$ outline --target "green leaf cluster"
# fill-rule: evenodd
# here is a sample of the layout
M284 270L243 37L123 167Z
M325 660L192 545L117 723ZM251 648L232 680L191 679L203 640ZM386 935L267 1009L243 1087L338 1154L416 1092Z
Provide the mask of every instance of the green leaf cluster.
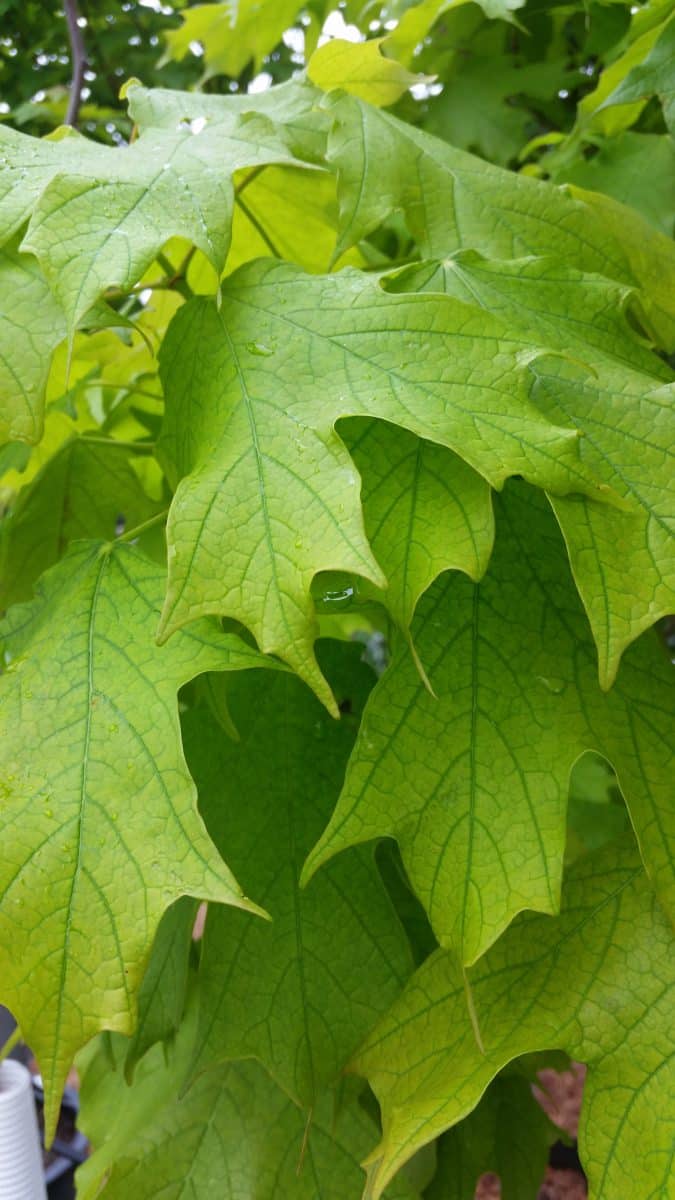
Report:
M190 4L173 20L154 71L186 71L192 90L127 82L115 120L130 142L117 146L63 127L40 139L15 118L0 125L0 1000L14 1012L44 1076L48 1132L73 1059L83 1074L83 1121L96 1151L80 1173L79 1195L93 1196L444 1200L469 1196L481 1171L498 1171L505 1197L533 1197L556 1132L535 1104L531 1084L546 1055L566 1055L589 1065L579 1144L593 1200L672 1196L675 859L672 668L660 622L675 611L672 358L675 335L672 175L673 16L670 4L417 3L343 9L360 40L321 34L329 9L263 4ZM252 74L268 68L279 84L247 90ZM284 36L296 57L294 77L277 49ZM199 901L208 904L203 936L192 935Z

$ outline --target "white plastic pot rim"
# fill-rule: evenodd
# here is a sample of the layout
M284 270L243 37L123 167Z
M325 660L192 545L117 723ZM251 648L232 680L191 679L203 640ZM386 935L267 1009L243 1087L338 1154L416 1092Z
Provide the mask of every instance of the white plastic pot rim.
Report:
M23 1065L10 1059L0 1063L0 1200L46 1200L42 1158L31 1075Z

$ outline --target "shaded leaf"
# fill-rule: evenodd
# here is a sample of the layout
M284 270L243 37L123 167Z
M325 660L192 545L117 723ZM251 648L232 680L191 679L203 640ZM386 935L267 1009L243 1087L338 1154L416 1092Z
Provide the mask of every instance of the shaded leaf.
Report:
M185 1011L188 985L189 954L198 903L192 897L184 896L175 902L163 915L156 932L147 966L138 994L138 1021L126 1054L124 1069L128 1082L132 1079L136 1066L150 1048L159 1042L170 1043L178 1032Z
M500 1177L502 1200L521 1200L536 1196L547 1164L549 1148L556 1137L553 1127L533 1097L530 1083L521 1076L504 1072L494 1080L474 1111L440 1138L438 1146L438 1165L434 1180L425 1194L425 1200L466 1200L474 1194L479 1176L489 1170Z
M327 870L304 892L299 889L300 867L335 803L372 673L359 662L359 647L335 649L321 655L340 700L349 704L349 714L336 724L307 689L293 675L261 676L236 681L228 696L242 740L236 745L199 709L185 719L186 752L199 790L201 811L213 840L273 918L269 924L252 915L237 921L225 907L211 907L207 918L199 979L200 1015L195 1047L195 1066L202 1070L229 1059L257 1057L294 1101L311 1109L324 1088L335 1083L350 1055L397 994L412 968L404 934L380 880L371 851L360 851Z
M117 1109L129 1115L127 1137L114 1136L108 1143L97 1142L97 1151L78 1172L78 1197L90 1200L97 1194L96 1184L105 1174L109 1178L103 1194L111 1200L132 1195L138 1200L154 1200L158 1195L175 1200L188 1193L196 1200L252 1200L359 1200L364 1177L359 1163L375 1126L359 1105L355 1089L350 1087L344 1101L329 1094L321 1099L308 1126L306 1114L294 1105L255 1062L239 1063L211 1070L198 1079L184 1096L179 1096L185 1062L185 1046L166 1065L158 1046L140 1063L132 1089L125 1088L117 1066ZM102 1102L108 1112L111 1096L110 1060L102 1048L89 1066L83 1085L85 1108ZM389 1200L414 1200L414 1191L401 1178L385 1192ZM125 1049L120 1039L114 1038L112 1050L118 1064ZM98 1120L99 1130L111 1134ZM98 1129L86 1129L92 1138Z
M623 71L618 83L603 101L601 108L606 109L619 105L631 104L655 94L661 98L666 114L672 111L673 97L675 97L675 21L672 16L645 36L645 43L649 45L648 53L630 64L630 71Z
M221 73L236 79L252 59L256 72L265 58L281 40L282 34L292 25L301 5L300 0L274 0L274 4L253 0L227 0L223 3L197 4L181 10L182 25L166 32L167 57L181 61L190 51L192 42L202 43L207 78Z
M444 13L462 6L468 0L421 0L423 2L406 7L396 28L390 36L389 41L393 53L408 65L419 44L423 43L435 23ZM523 7L525 0L476 0L488 18L513 21L513 12Z
M675 202L673 195L672 181L675 176L675 148L672 138L666 135L640 133L625 131L617 136L602 141L594 157L581 159L570 168L560 172L559 181L566 180L584 188L608 194L623 204L631 206L665 235L672 236L675 219ZM649 187L645 186L645 178L649 178Z
M479 580L487 566L495 535L490 488L486 481L454 453L385 422L356 419L341 424L340 431L364 480L362 496L366 529L372 548L388 582L382 598L400 629L407 631L420 596L442 571L452 568L464 571L471 579Z

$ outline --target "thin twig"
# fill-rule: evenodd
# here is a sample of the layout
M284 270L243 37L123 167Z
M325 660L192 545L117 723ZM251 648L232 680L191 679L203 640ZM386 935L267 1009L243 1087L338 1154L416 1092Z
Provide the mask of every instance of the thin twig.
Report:
M85 431L81 437L82 443L87 444L99 445L134 451L141 453L154 453L156 444L153 442L131 441L127 441L113 437L104 437L92 435Z
M9 1054L10 1054L13 1049L21 1040L21 1028L17 1025L9 1036L5 1043L0 1049L0 1065Z
M265 163L256 166L239 182L235 188L235 197L240 196L243 191L264 171L269 164Z
M77 0L64 0L64 12L67 24L71 51L72 73L72 79L65 123L72 127L76 126L81 102L85 71L87 64L85 45L81 28L78 22L80 16L77 6Z
M136 539L142 532L166 519L169 510L166 508L144 522L133 528L119 535L116 539L117 542L126 542Z
M242 197L240 193L235 197L236 203L256 230L261 238L265 243L273 256L278 259L282 257L269 235Z

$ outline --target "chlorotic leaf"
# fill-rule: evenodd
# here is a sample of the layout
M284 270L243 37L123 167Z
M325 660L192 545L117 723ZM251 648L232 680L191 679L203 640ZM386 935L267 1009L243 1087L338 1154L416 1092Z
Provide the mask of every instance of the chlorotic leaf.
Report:
M646 348L628 324L625 311L631 298L622 288L594 275L584 275L549 260L529 259L512 262L490 262L470 253L463 253L441 264L428 263L402 270L388 286L438 291L473 300L508 321L511 328L565 352L571 360L567 365L549 358L555 370L550 383L545 359L532 366L538 381L533 393L542 409L557 425L572 425L581 431L580 454L593 475L604 478L625 501L623 507L595 503L581 496L555 498L554 507L566 540L575 579L588 614L598 648L601 685L612 685L624 648L662 616L675 610L675 572L673 568L673 516L675 497L670 481L675 477L675 428L674 393L670 368ZM649 437L631 419L637 405L649 416ZM590 368L594 384L589 391L584 383Z
M332 263L337 223L337 203L334 176L322 171L309 171L296 168L270 166L237 190L232 232L232 243L226 266L228 273L258 257L270 255L295 263L306 271L318 273L328 272ZM361 265L362 259L356 248L343 255L340 265Z
M536 354L529 339L514 337L504 322L443 296L390 296L361 273L345 271L328 277L308 277L287 266L261 262L242 269L223 286L221 304L195 299L179 310L162 346L161 371L167 406L160 447L169 477L177 487L169 518L169 586L159 636L165 638L190 619L210 612L231 616L249 626L263 652L275 652L304 677L330 705L330 697L315 664L312 647L316 631L309 590L312 577L322 570L343 570L361 575L380 586L384 582L363 531L357 472L334 428L338 418L361 413L395 422L428 439L447 445L496 486L515 473L558 492L585 490L604 498L608 490L579 469L575 428L549 424L528 398L534 379L528 365Z
M129 85L125 94L128 100L130 116L142 130L174 130L181 121L189 122L207 120L212 130L223 122L226 129L232 123L233 115L260 114L283 128L284 141L298 159L323 166L329 120L317 107L322 95L303 75L262 92L226 95L161 88L144 88L136 82Z
M389 58L381 51L387 38L376 38L360 43L354 43L336 38L327 42L315 51L307 66L307 75L318 87L327 92L337 88L377 106L387 106L393 104L412 85L431 81L430 77L411 73L394 58Z
M136 283L171 236L185 236L199 248L218 273L223 269L229 248L234 190L232 175L239 168L295 160L279 132L265 116L230 111L211 129L207 118L179 122L178 127L146 130L133 144L122 149L104 146L73 135L56 142L31 138L1 125L0 150L4 160L0 214L9 233L31 218L21 249L35 254L72 330L108 286L127 288Z
M464 571L471 579L478 580L486 569L493 544L494 530L490 488L486 481L454 453L385 422L357 419L341 423L340 432L364 481L362 496L366 528L374 552L389 584L381 598L402 631L408 629L420 596L442 571L452 568Z
M34 602L11 608L0 634L10 661L2 681L2 735L0 739L3 834L0 856L0 959L3 993L39 1061L47 1095L48 1126L58 1113L61 1089L77 1048L101 1028L130 1031L135 1019L135 999L156 927L165 908L184 893L251 908L210 841L196 810L196 793L182 755L176 698L177 686L204 669L248 669L261 659L234 635L223 635L216 624L205 622L160 651L153 638L165 573L129 546L78 543L44 578Z
M382 1107L384 1134L380 1145L370 1158L371 1195L377 1200L389 1180L418 1147L471 1112L489 1082L505 1064L527 1051L557 1047L589 1065L579 1135L579 1149L593 1200L611 1200L622 1193L628 1173L636 1196L666 1196L672 1176L672 1128L662 1100L673 1087L672 1050L673 937L629 843L588 857L570 872L562 914L556 919L531 915L521 918L469 975L482 1041L480 1050L466 1010L465 982L453 956L439 951L419 969L398 1003L371 1036L353 1066L370 1080Z
M379 878L372 851L359 851L324 871L307 890L299 891L301 863L323 827L337 796L371 673L359 660L359 647L350 647L350 654L332 644L328 673L347 716L336 724L302 683L291 674L233 679L227 695L242 739L236 745L198 709L185 720L186 753L199 789L201 810L212 838L253 895L260 896L272 918L271 924L247 914L237 921L226 907L211 907L207 918L199 980L200 1011L194 1062L201 1071L218 1062L252 1056L258 1059L294 1101L311 1110L322 1091L337 1081L342 1068L370 1028L397 995L412 966L404 934Z
M420 604L411 633L438 700L428 694L404 646L395 647L392 665L370 697L348 769L343 792L330 824L307 862L304 878L341 848L386 834L397 838L413 887L425 905L440 943L454 949L464 963L474 963L522 908L557 912L564 842L568 776L574 762L586 749L595 749L613 763L630 810L648 870L665 904L675 913L675 829L669 795L673 764L664 696L672 693L669 663L651 635L631 648L613 692L605 695L596 683L594 647L563 556L556 523L539 493L510 485L508 495L499 502L496 545L488 572L479 585L451 574L432 587Z
M57 560L71 541L78 538L113 538L120 518L129 530L142 523L162 507L145 493L131 463L133 451L112 439L70 438L63 443L29 485L20 492L13 507L0 524L0 609L29 598L36 579Z
M0 251L0 443L13 440L36 443L42 434L44 393L53 352L66 335L66 320L34 257L19 253L15 242L4 246Z
M334 120L327 155L337 172L341 223L337 253L360 241L396 209L402 209L423 254L440 258L464 249L473 249L489 257L510 258L526 255L553 256L580 270L599 273L617 281L644 288L643 300L667 348L675 344L675 305L664 281L656 292L652 286L655 276L663 275L664 261L675 263L675 248L630 210L617 205L627 229L627 247L617 223L602 222L594 204L585 203L585 193L570 195L549 183L504 170L453 147L351 96L325 101ZM633 252L630 246L640 228L641 246ZM642 224L650 236L643 236Z

